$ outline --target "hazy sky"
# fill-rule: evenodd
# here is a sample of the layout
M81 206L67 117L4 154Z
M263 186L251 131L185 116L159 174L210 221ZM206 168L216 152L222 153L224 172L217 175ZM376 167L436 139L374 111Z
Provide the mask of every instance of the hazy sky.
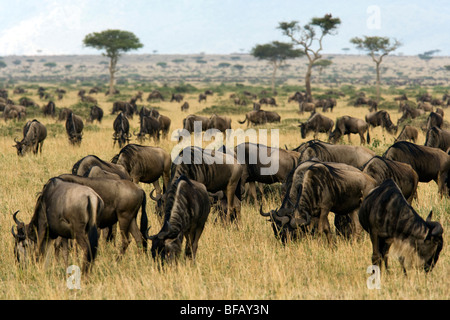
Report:
M0 55L97 54L101 51L83 47L82 40L89 33L112 29L119 29L133 32L145 46L135 53L151 53L155 50L162 54L187 54L192 53L223 54L249 51L253 46L274 41L289 41L277 28L279 22L297 20L303 25L313 17L329 13L342 19L337 35L324 38L324 53L343 53L342 48L349 47L353 53L357 52L349 41L352 37L365 35L394 37L404 44L395 52L413 55L435 49L441 50L439 55L450 55L450 2L446 0L419 1L415 0L400 1L378 0L368 1L354 0L344 1L260 0L129 0L125 1L111 0L0 0Z

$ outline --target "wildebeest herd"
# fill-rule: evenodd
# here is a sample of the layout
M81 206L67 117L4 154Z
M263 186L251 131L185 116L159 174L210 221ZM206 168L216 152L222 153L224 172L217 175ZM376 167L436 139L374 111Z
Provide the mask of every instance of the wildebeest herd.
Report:
M373 246L372 263L381 266L382 261L387 268L387 255L391 247L401 249L400 262L403 266L410 256L428 272L435 266L443 246L443 226L429 215L426 220L422 219L410 204L417 195L417 183L435 180L441 196L450 197L448 134L439 121L433 123L431 112L424 146L406 140L416 141L417 133L405 126L395 142L380 156L364 145L370 142L369 129L381 125L389 134L397 134L398 126L393 124L387 111L371 111L364 120L347 115L333 120L313 110L310 119L299 124L301 137L305 139L309 132L328 134L328 141L310 140L291 150L246 142L229 149L224 146L216 150L208 150L197 147L187 147L172 161L169 153L162 148L129 143L131 136L128 120L134 114L140 115L140 132L134 135L142 142L147 134L159 141L161 132L165 139L169 133L171 120L156 110L135 109L130 103L113 105L113 113L118 113L113 126L113 139L122 149L113 159L106 161L95 155L89 155L74 163L70 174L63 174L49 179L42 189L37 201L32 219L27 225L19 219L17 210L13 215L14 224L12 231L15 242L15 254L19 261L26 261L31 242L35 244L38 257L43 255L51 239L57 239L66 254L69 248L68 239L75 239L85 252L84 270L89 270L95 258L99 239L99 230L106 233L108 241L114 238L117 223L122 237L121 254L125 252L129 244L129 233L145 252L150 239L152 256L164 260L176 260L180 255L182 243L186 241L185 256L195 258L199 241L212 207L217 207L223 222L239 225L241 204L245 196L248 204L252 197L261 215L268 218L276 238L285 244L310 234L323 234L332 247L334 240L328 220L329 213L334 212L336 235L345 238L358 238L363 229L369 234ZM38 120L32 120L24 126L22 142L15 139L18 154L22 156L29 149L37 153L47 135L47 130ZM231 127L231 118L215 114L208 117L191 114L184 119L182 128L191 133L195 130L194 121L200 121L202 131L213 128L223 132ZM282 118L275 112L258 109L248 112L239 124L256 125L279 122ZM162 227L151 234L147 218L147 195L139 183L153 184L154 190L148 195L155 203L155 212L162 217ZM83 124L72 111L65 116L67 134L72 144L81 144ZM282 183L281 200L277 208L264 208L264 184ZM337 144L343 135L359 134L361 146ZM268 175L264 170L271 165L261 160L262 155L278 163L277 172ZM101 121L98 110L91 109L91 121ZM262 199L259 205L256 188L257 183L260 188ZM303 101L298 103L303 113L306 106ZM329 105L324 110L332 109L336 105L329 101ZM184 97L174 96L172 100L180 102ZM138 224L138 212L142 215ZM153 92L152 99L159 97Z

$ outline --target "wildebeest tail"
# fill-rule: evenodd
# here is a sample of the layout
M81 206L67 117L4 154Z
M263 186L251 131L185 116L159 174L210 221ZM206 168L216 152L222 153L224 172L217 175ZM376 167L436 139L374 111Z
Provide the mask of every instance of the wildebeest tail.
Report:
M140 231L143 238L143 247L145 251L147 248L147 237L146 237L148 226L148 219L146 211L146 196L145 191L142 191L143 195L143 199L141 205L141 212Z
M239 199L237 200L242 201L242 197L241 186L242 179L240 178L236 187L235 192L235 196Z
M88 262L92 262L96 256L98 245L98 237L97 224L96 222L103 212L104 205L102 200L99 198L89 197L88 202L88 211L89 215L88 230L88 235L89 247L87 259Z
M370 136L369 131L370 131L368 127L367 131L367 135L366 139L368 144L370 143Z
M239 121L239 120L237 121L241 124L243 124L247 121L248 121L247 115L246 117L243 121Z

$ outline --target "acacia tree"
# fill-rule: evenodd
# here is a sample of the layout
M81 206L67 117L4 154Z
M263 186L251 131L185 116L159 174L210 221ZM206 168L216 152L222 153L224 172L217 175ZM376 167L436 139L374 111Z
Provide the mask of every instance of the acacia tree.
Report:
M110 58L109 69L110 75L109 94L114 94L114 86L115 80L114 76L117 70L117 63L119 58L123 52L127 52L131 50L136 50L143 47L138 38L131 32L119 30L113 30L109 29L101 32L96 32L86 35L83 41L84 46L88 47L92 47L99 50L106 50L106 53L102 54Z
M267 44L257 45L251 49L251 54L259 60L266 60L273 66L273 71L271 81L271 87L273 93L275 89L275 79L276 73L278 69L287 59L291 59L299 57L305 54L300 50L293 48L293 44L274 41Z
M310 22L302 27L300 26L298 21L284 22L280 22L278 28L282 30L283 34L290 38L294 45L299 45L307 57L309 62L307 67L307 71L305 77L305 88L308 99L312 99L311 87L310 83L313 65L318 60L322 58L320 53L323 49L323 38L327 35L335 35L338 27L341 23L340 18L333 18L331 14L326 14L323 18L316 17L312 18Z
M376 79L377 101L378 103L380 100L380 65L384 57L401 46L401 43L395 39L391 40L390 38L386 37L379 37L375 36L371 37L364 36L364 39L357 37L351 38L350 42L355 45L357 49L365 51L372 57L372 59L376 64Z

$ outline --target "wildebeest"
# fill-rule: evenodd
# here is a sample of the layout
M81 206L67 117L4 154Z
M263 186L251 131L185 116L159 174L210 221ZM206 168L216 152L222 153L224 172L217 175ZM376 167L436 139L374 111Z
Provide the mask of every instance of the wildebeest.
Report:
M444 123L443 117L439 114L431 111L427 119L427 127L426 125L427 130L428 130L433 127L436 127L442 129L442 127Z
M43 106L43 112L44 116L48 116L55 117L56 111L56 107L54 102L52 101L50 101L47 103L48 104Z
M180 94L175 94L173 93L171 97L170 103L171 102L175 101L179 103L180 102L184 99L184 96Z
M28 121L25 125L23 129L23 139L19 142L15 137L14 141L17 145L13 146L17 148L17 153L19 156L23 156L31 149L35 155L39 150L42 154L42 146L47 135L47 130L45 126L37 120L35 119L31 121Z
M198 102L200 103L201 101L205 101L205 103L207 98L206 94L200 93L199 96Z
M147 101L152 101L150 100L158 99L162 101L164 101L164 98L160 91L156 90L153 90L149 95L147 99Z
M244 169L243 165L239 163L233 155L214 150L207 150L193 146L184 148L173 162L171 185L183 174L190 179L204 184L208 191L212 193L223 191L227 199L227 207L228 217L231 221L236 218L239 222L240 216L240 212L235 201L235 195L240 202L241 200L241 179Z
M332 239L328 218L328 214L330 211L341 218L336 217L335 222L337 228L345 235L358 234L359 231L358 212L362 199L376 186L376 181L370 176L351 166L340 163L336 164L332 163L315 163L306 168L302 181L297 192L297 200L293 209L281 213L273 211L269 214L261 212L262 216L271 216L272 223L275 224L274 230L286 229L290 232L308 227L313 219L317 219L317 226L319 234L325 234L330 244ZM340 225L342 220L346 221L345 225Z
M66 121L69 115L69 114L73 112L70 108L62 108L62 110L61 108L59 112L58 119L60 121Z
M208 130L209 129L216 129L224 133L227 129L231 129L231 118L225 116L221 116L214 114L209 118Z
M102 120L104 114L103 109L96 105L95 105L91 107L89 118L87 121L92 123L95 120L97 120L100 124Z
M360 169L375 179L378 185L379 185L388 179L393 179L397 184L408 202L411 203L416 193L419 180L418 176L414 169L409 164L384 158L379 156L375 156Z
M201 124L201 130L204 131L209 129L210 119L210 118L193 114L190 115L189 115L184 119L183 120L183 129L187 130L189 133L193 133L195 128L195 122L200 122Z
M329 135L334 125L334 121L331 119L319 113L313 113L307 121L298 125L300 127L300 131L302 139L305 139L309 132L314 132L314 139L316 139L318 133L325 133Z
M426 136L426 140L424 145L427 146L441 149L445 152L448 152L450 147L450 132L436 127L432 127L427 131Z
M181 105L181 111L184 112L182 111L187 111L189 108L189 104L187 101L182 104L184 105Z
M160 256L162 261L176 259L180 256L183 237L186 239L185 256L195 260L199 240L210 212L210 205L209 196L206 187L201 183L189 179L182 174L172 185L168 191L164 209L165 213L163 225L160 231L156 235L146 237L152 241L152 245L151 250L153 258Z
M247 128L251 122L252 125L266 124L264 123L280 122L281 117L278 113L269 111L261 110L255 110L247 113L244 120L242 121L237 120L240 124L244 124L247 120Z
M51 240L61 237L65 239L76 239L77 243L81 246L85 254L83 270L88 271L91 263L94 261L96 255L98 240L97 226L98 218L102 217L104 207L104 203L102 199L94 190L89 187L73 183L66 182L58 178L52 178L47 182L38 198L31 221L26 225L17 218L18 211L14 213L13 218L17 226L17 233L12 230L15 240L15 246L14 250L19 263L27 259L27 247L33 244L37 244L36 251L39 257L44 257Z
M362 146L342 145L336 145L316 140L312 140L306 142L293 150L300 153L299 163L310 159L315 158L323 162L331 162L344 163L359 168L363 166L367 162L375 155L375 152Z
M303 101L299 103L299 113L302 114L305 112L314 112L316 107L316 105L314 103L305 101Z
M104 203L104 210L97 220L97 227L103 229L108 227L111 231L113 225L118 222L122 237L121 255L125 252L130 242L129 237L130 232L138 245L145 250L147 246L145 235L148 225L146 209L146 196L144 190L131 181L122 179L96 178L82 177L70 174L64 174L57 177L65 181L90 187L100 196ZM139 209L141 209L141 224L139 229L136 221Z
M415 256L413 263L421 265L427 273L431 271L436 264L443 246L443 229L440 223L431 221L432 213L431 211L425 222L420 216L408 203L400 190L393 180L388 179L378 187L371 191L369 195L364 199L359 212L359 220L362 227L369 233L372 244L372 264L377 265L381 268L382 261L388 269L388 254L392 245L394 251L399 251L399 260L406 275L405 260L411 255Z
M262 106L262 104L270 105L276 107L278 106L276 102L275 98L271 97L264 97L266 98L261 98L259 101L259 102Z
M391 120L390 116L388 112L384 110L380 110L378 111L372 112L366 115L365 118L366 123L368 123L370 127L375 127L380 126L384 129L386 129L389 133L394 134L398 131L398 127L393 124Z
M414 142L412 143L416 143L418 136L418 132L417 128L413 127L414 126L405 125L399 135L394 141L394 142L401 141L406 141L408 140Z
M438 185L438 190L441 195L445 194L448 195L445 191L450 167L450 156L445 152L439 149L426 146L423 146L404 141L394 143L391 147L389 147L383 155L385 158L410 164L413 169L415 170L419 177L419 182L427 182L434 180Z
M400 105L400 109L402 112L402 116L398 119L397 124L398 125L409 118L414 119L419 116L423 115L426 112L423 110L411 107L409 105L402 103Z
M66 130L67 136L68 134L69 142L73 145L79 145L81 144L82 136L82 131L84 127L84 125L81 117L77 115L76 115L72 112L70 112L68 116L65 124Z
M162 175L163 181L163 191L165 191L170 181L171 158L169 153L163 149L158 147L137 145L138 144L129 144L121 149L121 151L113 158L111 162L123 166L130 176L135 184L140 182L145 183L152 183L157 191L157 194L161 194L161 189L158 180Z
M7 118L8 119L17 118L20 120L26 118L26 109L23 105L19 105L7 104L4 109L3 114L3 116L6 123Z
M358 134L360 137L360 144L365 144L366 140L364 137L364 133L366 133L367 137L367 143L370 143L370 137L368 128L368 124L363 120L349 116L344 116L337 119L334 131L329 135L329 141L333 143L337 142L342 135L348 135L348 139L350 143L350 134Z
M155 118L151 116L142 116L140 119L140 130L138 134L134 133L135 136L137 136L138 141L142 142L145 138L146 134L153 138L155 142L160 140L160 125L159 121Z
M257 207L257 202L255 182L267 184L279 183L283 182L290 171L294 169L297 165L300 154L298 152L271 147L261 144L257 144L246 142L240 144L235 147L235 154L240 164L245 164L242 176L242 185L249 182L249 195L247 199L248 204L251 195L253 198Z
M129 132L130 125L128 120L124 114L123 112L120 112L116 118L113 123L113 127L114 131L113 137L114 141L114 145L118 142L120 148L122 148L125 144L129 143L129 141L131 136Z
M123 101L117 101L113 103L113 107L111 113L112 114L114 114L118 112L123 112L127 118L128 118L132 119L135 112L134 108L133 107L129 102Z
M105 161L94 155L89 155L84 157L75 163L72 168L72 174L80 176L86 176L90 169L95 166L100 167L101 169L118 175L121 179L132 180L125 168L121 165Z

